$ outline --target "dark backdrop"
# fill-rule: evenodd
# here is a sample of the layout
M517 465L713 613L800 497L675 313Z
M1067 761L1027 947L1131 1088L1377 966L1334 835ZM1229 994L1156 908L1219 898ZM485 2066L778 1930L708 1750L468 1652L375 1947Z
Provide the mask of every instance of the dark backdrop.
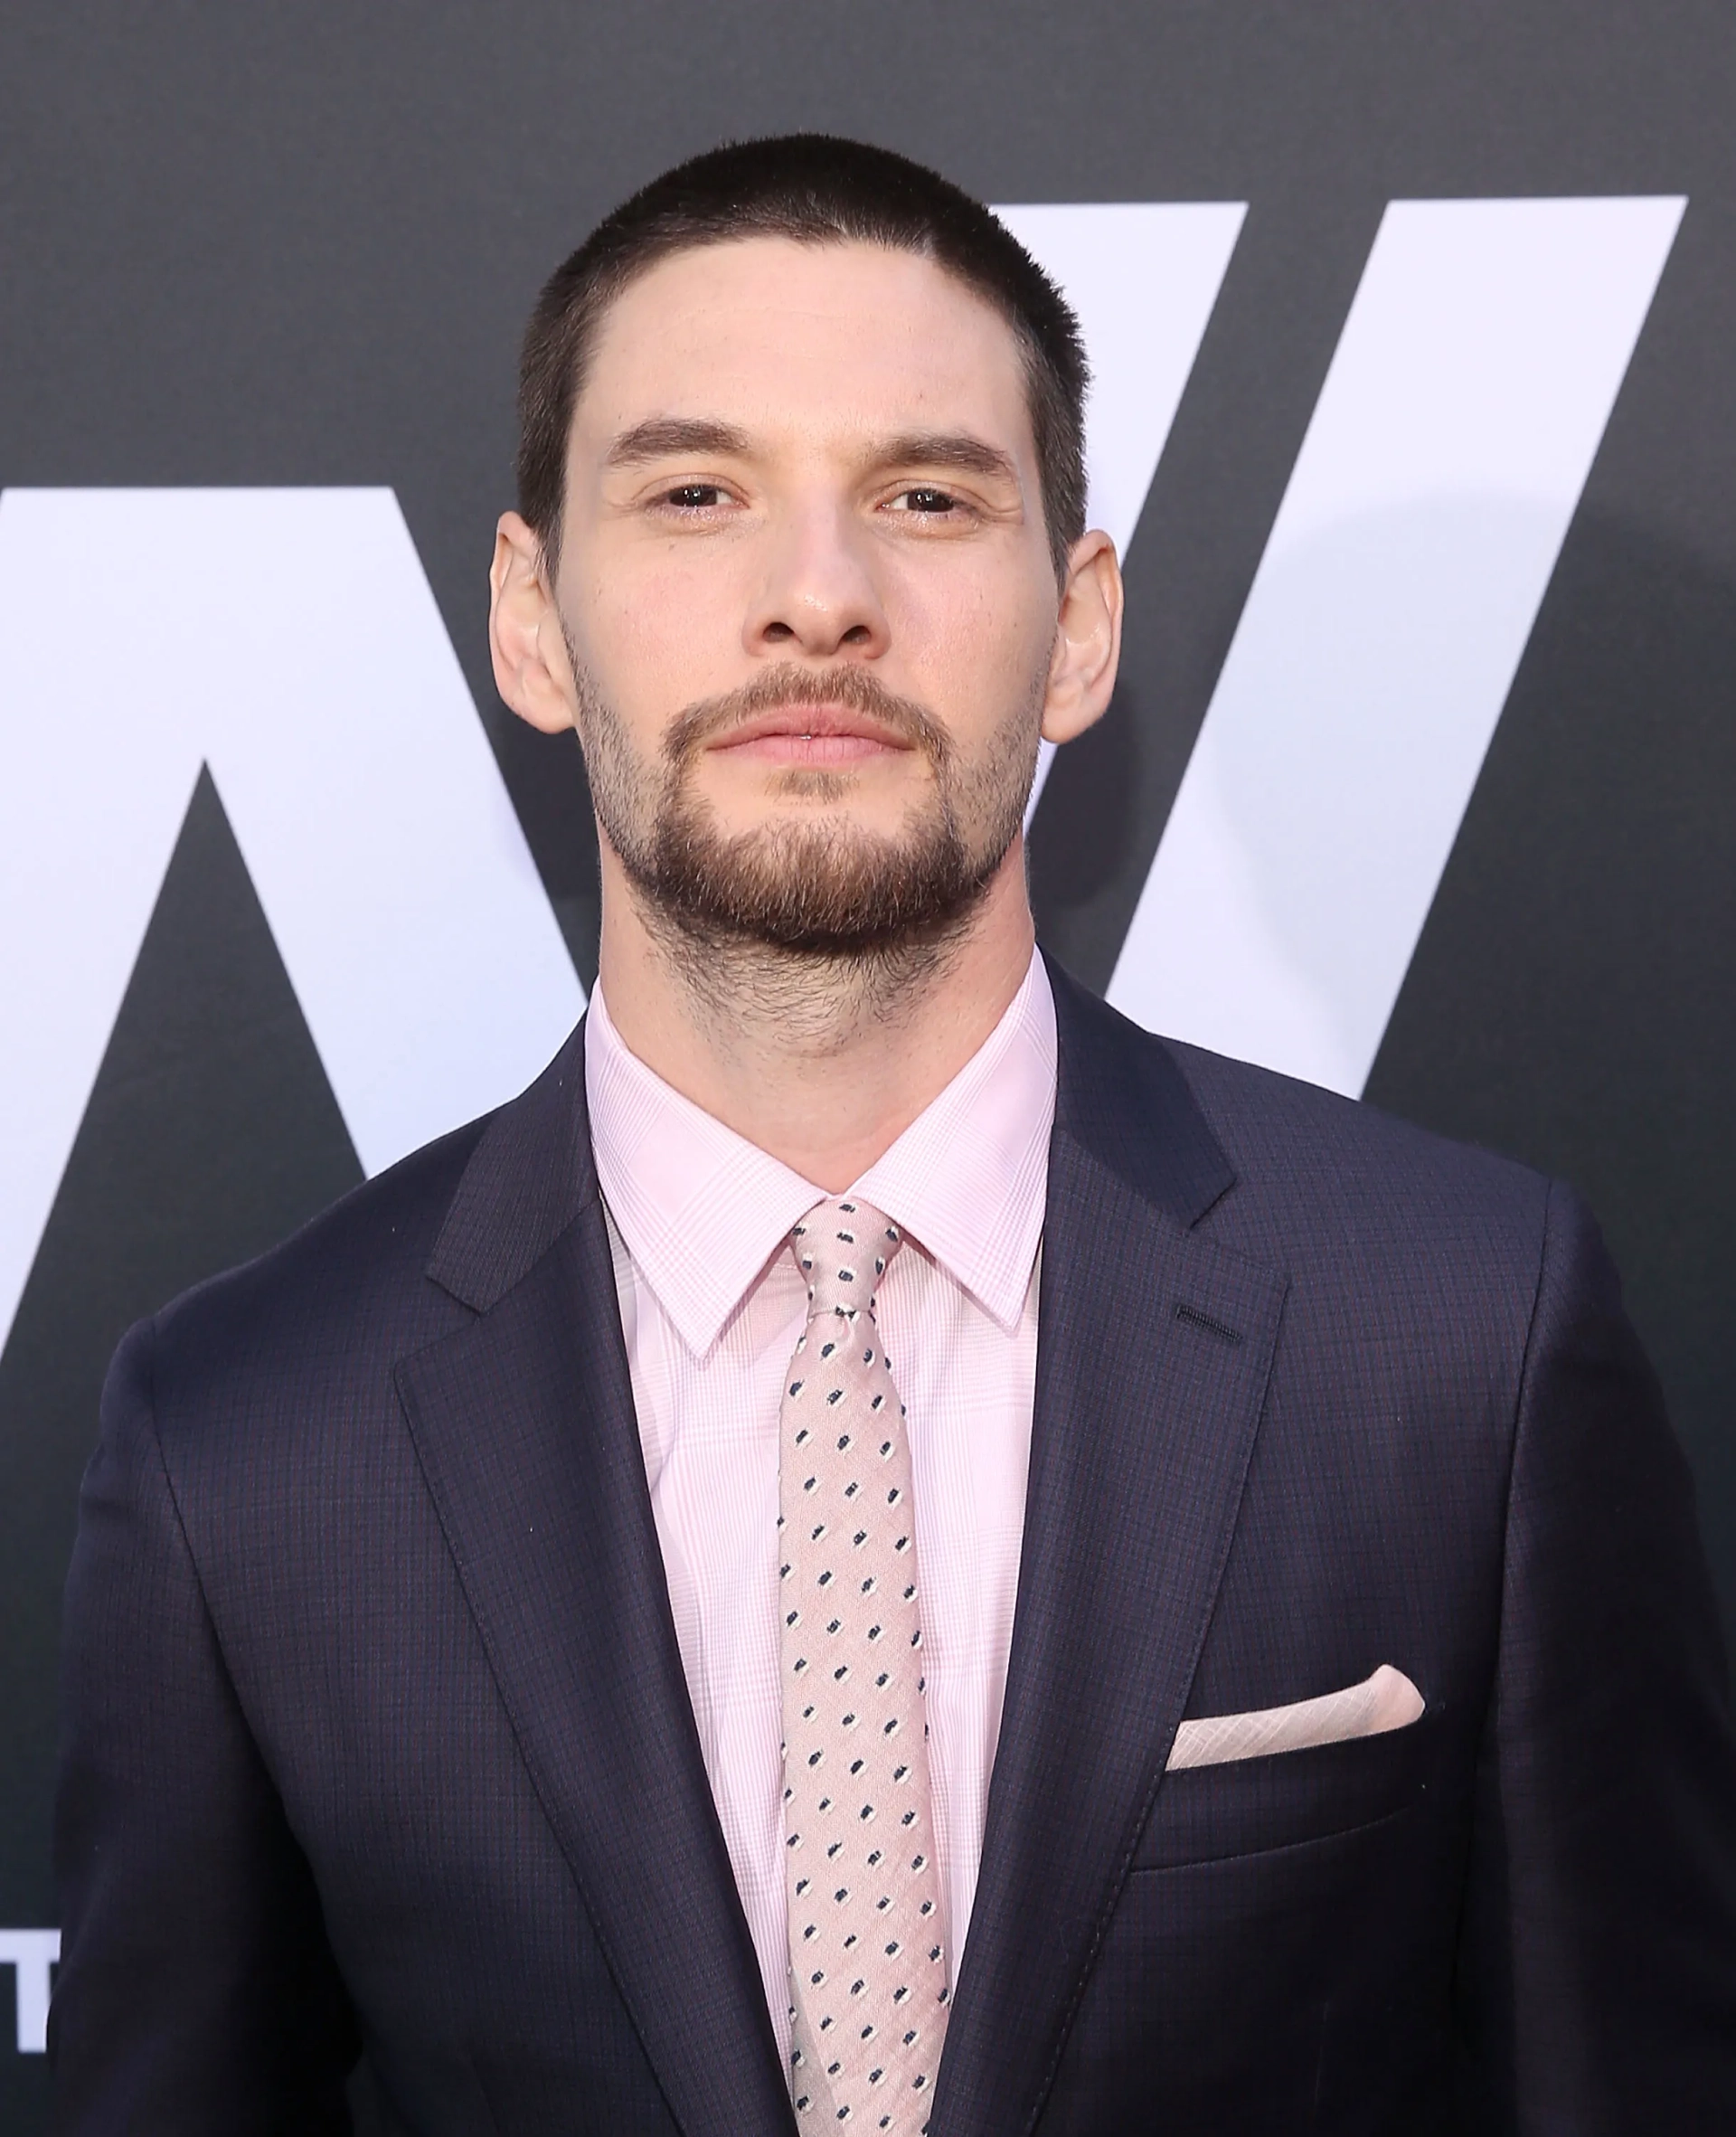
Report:
M539 279L603 209L667 162L725 136L810 125L878 137L999 201L1246 200L1250 212L1130 552L1127 671L1112 721L1059 762L1034 822L1033 873L1044 939L1093 985L1106 985L1385 203L1393 196L1686 193L1687 213L1373 1072L1369 1095L1385 1107L1569 1176L1600 1210L1697 1473L1703 1527L1729 1618L1736 1622L1736 1456L1731 1347L1736 1164L1730 1062L1736 975L1736 14L1726 5L1250 0L857 5L553 4L216 5L59 0L0 14L0 486L385 484L395 487L581 976L594 963L595 865L577 756L511 723L495 703L484 648L485 575L494 515L509 496L514 342ZM212 785L195 796L0 1368L0 1926L54 1923L47 1857L57 1603L103 1365L124 1324L199 1275L262 1247L360 1176L358 1164ZM0 2129L43 2127L43 2059L16 2055L0 1974ZM90 600L101 602L106 559L90 556Z

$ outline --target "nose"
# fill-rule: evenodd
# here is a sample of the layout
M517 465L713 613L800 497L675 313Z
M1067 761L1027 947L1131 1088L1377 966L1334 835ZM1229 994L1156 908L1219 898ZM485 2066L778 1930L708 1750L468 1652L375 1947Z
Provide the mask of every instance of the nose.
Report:
M852 512L834 499L816 497L778 515L768 530L764 572L745 619L744 636L750 653L829 658L844 653L869 659L884 651L891 638L888 622L864 532L855 527Z

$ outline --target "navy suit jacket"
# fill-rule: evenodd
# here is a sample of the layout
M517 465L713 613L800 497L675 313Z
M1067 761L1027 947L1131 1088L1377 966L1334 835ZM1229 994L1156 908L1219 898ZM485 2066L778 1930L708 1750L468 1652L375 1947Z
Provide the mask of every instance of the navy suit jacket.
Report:
M1061 1075L1049 1179L1033 1435L1017 1616L976 1899L934 2103L933 2137L1111 2132L1736 2132L1736 1773L1722 1650L1684 1470L1590 1219L1568 1190L1313 1089L1145 1035L1056 973ZM772 2137L794 2126L759 1975L700 1756L653 1525L584 1106L581 1029L528 1093L364 1186L271 1255L199 1289L127 1337L110 1377L67 1594L58 1852L66 1941L50 2028L62 2130L225 2137L347 2130L346 2073L364 2048L380 2123L424 2137L543 2137L578 2132ZM1424 1717L1395 1734L1165 1775L1176 1725L1344 1688L1386 1661L1421 1688Z

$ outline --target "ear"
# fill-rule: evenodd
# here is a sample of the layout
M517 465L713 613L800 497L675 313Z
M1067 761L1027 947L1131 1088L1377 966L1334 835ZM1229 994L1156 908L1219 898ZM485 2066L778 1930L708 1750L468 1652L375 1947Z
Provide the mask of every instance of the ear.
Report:
M576 725L576 696L564 638L547 576L542 543L521 515L509 511L500 517L490 574L491 598L489 639L495 678L502 699L519 716L543 733L555 733Z
M1124 599L1122 582L1111 539L1100 531L1091 531L1071 545L1063 582L1042 723L1043 738L1059 744L1071 740L1096 723L1109 704L1118 665Z

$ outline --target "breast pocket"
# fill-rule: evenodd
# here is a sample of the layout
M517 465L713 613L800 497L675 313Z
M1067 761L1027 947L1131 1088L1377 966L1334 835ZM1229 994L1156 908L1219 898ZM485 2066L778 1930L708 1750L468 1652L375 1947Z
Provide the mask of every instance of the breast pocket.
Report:
M1372 1827L1427 1801L1437 1735L1434 1716L1425 1714L1418 1722L1381 1735L1165 1773L1131 1865L1135 1872L1167 1869L1293 1847Z

